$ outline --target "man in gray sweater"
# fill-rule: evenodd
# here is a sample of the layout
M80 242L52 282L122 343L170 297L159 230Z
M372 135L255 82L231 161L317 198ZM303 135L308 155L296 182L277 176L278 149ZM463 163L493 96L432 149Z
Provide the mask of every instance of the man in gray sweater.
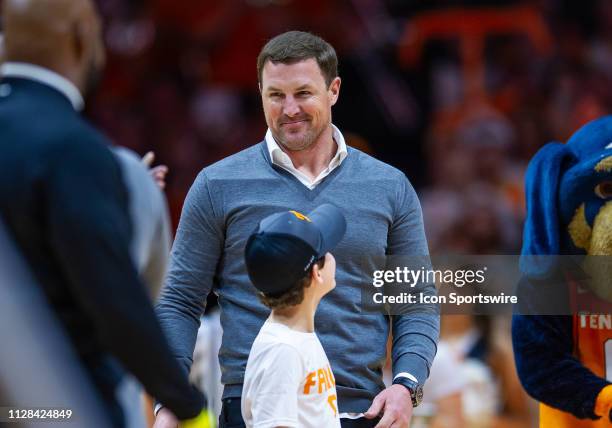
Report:
M172 348L186 371L190 368L201 313L209 292L218 294L224 335L219 355L224 389L220 426L225 427L244 426L240 413L240 399L244 373L250 348L269 311L257 298L248 277L244 261L244 250L247 238L261 219L273 213L291 209L308 212L325 202L341 208L347 220L347 233L336 249L338 287L320 302L316 315L315 327L331 363L337 381L338 405L343 427L407 427L436 351L440 318L435 312L421 311L392 316L381 313L363 313L362 292L377 261L389 255L423 256L428 254L419 201L412 187L402 172L346 145L342 134L331 122L331 108L338 99L341 81L337 74L337 58L334 50L327 42L309 33L291 31L271 39L260 52L257 65L260 91L268 130L264 141L203 169L196 179L186 198L171 256L169 273L156 311ZM390 327L393 333L392 355L394 383L385 389L381 377ZM177 421L168 409L158 407L155 427L173 427ZM424 285L420 292L435 294L434 285Z

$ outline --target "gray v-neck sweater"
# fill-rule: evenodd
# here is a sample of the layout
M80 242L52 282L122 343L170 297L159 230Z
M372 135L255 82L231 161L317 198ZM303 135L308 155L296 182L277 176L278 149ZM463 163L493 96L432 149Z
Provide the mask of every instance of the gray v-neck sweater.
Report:
M402 172L355 149L348 147L348 155L341 165L311 191L288 172L272 164L264 141L205 168L197 177L186 198L172 251L169 272L156 311L171 347L186 369L191 365L196 336L207 295L212 291L218 295L224 334L219 355L225 397L239 397L250 348L269 311L258 299L247 275L243 254L247 238L261 219L273 213L291 209L306 213L323 203L331 203L341 208L347 220L347 232L333 253L337 261L336 288L322 299L316 312L315 329L329 359L337 382L339 412L365 412L374 396L383 389L381 370L385 360L387 339L391 323L394 334L392 357L394 375L401 372L411 373L423 384L435 354L440 320L436 314L426 313L389 317L384 314L361 313L361 289L365 287L375 261L386 255L428 255L419 201L412 187Z

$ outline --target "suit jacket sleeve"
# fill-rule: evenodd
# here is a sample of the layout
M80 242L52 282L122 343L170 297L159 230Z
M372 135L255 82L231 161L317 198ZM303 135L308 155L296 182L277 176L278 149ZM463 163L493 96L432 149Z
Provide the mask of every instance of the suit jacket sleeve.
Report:
M430 368L436 353L439 330L439 315L437 307L427 307L423 305L417 304L401 315L392 315L392 331L393 335L392 358L394 376L400 373L408 373L416 377L421 386L428 377ZM397 206L392 225L389 232L387 255L414 256L428 259L429 253L424 230L421 207L416 193L403 173L398 185ZM411 291L427 294L436 294L435 284L422 284Z
M48 240L76 298L90 316L104 346L131 372L138 378L150 394L156 397L176 413L179 418L189 418L198 414L203 404L203 396L189 384L187 378L171 355L145 289L139 279L129 253L130 226L125 191L118 166L108 148L95 135L80 133L77 137L67 138L60 153L52 154L51 167L45 182Z

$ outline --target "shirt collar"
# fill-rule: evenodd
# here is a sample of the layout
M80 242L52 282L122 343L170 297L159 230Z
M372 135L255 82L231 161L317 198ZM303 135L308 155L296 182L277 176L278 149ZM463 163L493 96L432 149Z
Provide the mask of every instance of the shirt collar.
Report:
M8 77L23 78L39 82L55 89L68 98L75 110L79 111L83 109L84 105L84 100L78 88L69 80L57 73L46 68L27 63L11 62L5 62L0 68L0 75L3 77Z
M288 167L294 167L288 155L283 151L275 140L269 128L268 129L265 138L267 149L273 164ZM339 129L334 125L332 123L333 138L338 146L336 153L330 162L329 167L332 168L341 164L348 154L347 147L343 136Z

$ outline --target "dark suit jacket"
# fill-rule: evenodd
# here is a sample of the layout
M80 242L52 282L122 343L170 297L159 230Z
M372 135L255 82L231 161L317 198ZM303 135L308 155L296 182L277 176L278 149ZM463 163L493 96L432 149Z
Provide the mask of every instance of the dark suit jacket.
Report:
M128 371L134 374L151 394L181 418L194 417L203 405L203 396L189 385L186 375L172 356L157 321L146 291L138 276L129 254L130 228L127 195L118 165L102 135L81 118L64 95L49 86L27 79L7 78L0 80L0 215L5 219L8 230L44 291L53 309L65 327L84 363L104 396L110 397L122 374L108 354L115 356Z

